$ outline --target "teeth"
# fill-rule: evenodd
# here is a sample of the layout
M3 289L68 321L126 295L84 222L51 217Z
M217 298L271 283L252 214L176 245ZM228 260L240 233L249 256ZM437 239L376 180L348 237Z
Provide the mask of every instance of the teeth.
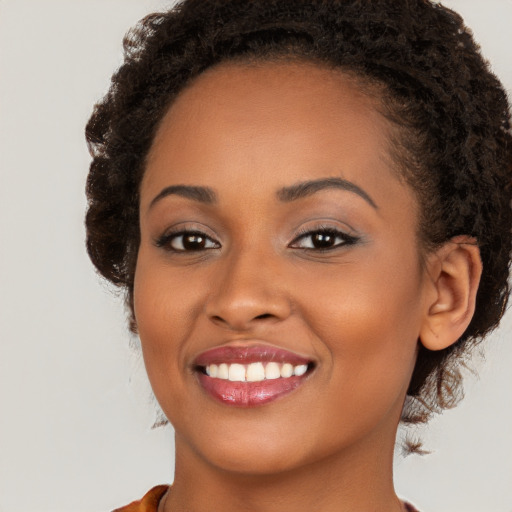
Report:
M217 378L228 380L229 376L229 372L228 365L224 363L219 365L218 370Z
M265 372L265 377L267 380L280 378L280 367L278 363L274 362L271 362L266 365Z
M231 381L242 381L242 382L246 380L246 371L244 366L239 364L231 364L229 367L229 371L228 373L230 382Z
M294 374L297 376L301 376L305 374L307 370L307 365L299 365L294 368Z
M280 370L280 376L284 378L287 378L292 376L294 372L294 369L292 365L288 363L284 363Z
M248 366L246 374L246 380L249 382L254 382L261 381L265 379L265 369L261 361L256 363L252 363Z
M294 366L289 363L285 363L269 362L265 364L262 362L256 362L248 365L244 365L236 363L230 364L223 363L218 365L214 364L206 366L205 371L208 376L215 378L237 382L257 382L265 380L272 380L280 378L288 378L294 376L302 376L307 372L308 364Z

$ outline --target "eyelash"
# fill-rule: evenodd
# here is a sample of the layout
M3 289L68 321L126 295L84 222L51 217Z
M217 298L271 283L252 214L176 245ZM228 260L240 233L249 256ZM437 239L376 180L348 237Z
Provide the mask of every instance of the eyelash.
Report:
M324 226L319 226L313 229L307 228L299 231L298 235L289 245L289 247L302 249L306 251L325 252L335 250L343 246L356 244L359 240L359 238L332 227ZM334 237L335 239L339 239L342 241L328 247L297 247L297 242L313 237L315 235L321 235L325 237Z
M202 231L196 230L180 230L175 232L170 232L163 235L156 240L156 246L163 248L171 252L178 253L195 252L220 248L220 244ZM201 247L194 249L186 249L184 243L185 237L197 237L203 239L207 243L213 244L213 246L207 247ZM184 248L177 248L172 246L172 243L180 238L181 236L181 246Z
M315 252L326 252L338 249L343 246L356 244L359 240L359 238L332 227L322 226L315 228L307 228L299 231L298 235L294 239L289 245L290 248L295 248ZM171 252L178 253L197 252L214 249L218 249L221 247L220 243L213 239L202 231L196 230L182 230L177 231L164 234L156 240L156 246L163 248ZM342 241L327 247L314 247L314 241L311 247L302 247L298 246L298 242L305 240L309 237L313 237L315 235L320 235L327 238L333 237ZM205 245L195 248L186 248L185 237L196 237L202 240ZM181 248L172 247L173 242L180 239L181 237Z

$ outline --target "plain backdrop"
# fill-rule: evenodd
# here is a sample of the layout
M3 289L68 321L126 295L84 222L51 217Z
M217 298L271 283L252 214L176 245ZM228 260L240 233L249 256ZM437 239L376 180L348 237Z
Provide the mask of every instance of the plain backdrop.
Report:
M171 427L151 429L157 415L135 340L128 333L122 301L94 273L84 251L84 184L89 161L82 132L94 102L106 92L111 72L121 63L121 42L124 32L146 13L166 7L170 2L154 0L0 0L0 512L105 512L139 497L154 484L173 481L173 437ZM486 361L475 360L480 377L469 376L466 386L467 397L457 409L444 414L418 433L432 453L426 456L397 457L395 476L398 492L418 506L422 512L512 512L512 314L508 312L501 328L486 343ZM446 0L445 4L461 12L508 90L512 92L512 29L512 0Z

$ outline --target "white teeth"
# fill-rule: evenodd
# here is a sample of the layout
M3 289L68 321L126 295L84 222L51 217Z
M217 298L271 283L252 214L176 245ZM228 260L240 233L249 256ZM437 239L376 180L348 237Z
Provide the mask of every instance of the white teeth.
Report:
M292 376L294 372L294 369L292 365L288 363L285 363L281 368L280 372L280 376L284 378L287 378Z
M301 376L305 374L307 370L307 365L299 365L294 367L294 374L297 376Z
M242 382L246 380L246 371L244 366L240 364L233 364L229 365L229 371L228 373L230 382L231 381L238 381Z
M251 363L248 367L246 373L246 380L249 382L254 382L261 381L265 379L265 369L261 361L256 363Z
M223 363L219 365L218 370L217 378L228 380L229 376L229 372L228 365L224 363Z
M218 375L218 366L214 364L212 364L206 368L207 372L207 374L211 377L216 378Z
M265 370L265 376L267 380L275 379L280 378L280 367L278 363L274 362L271 362L266 365Z
M236 363L230 364L223 363L218 365L212 364L205 367L205 372L209 377L238 382L258 382L266 380L272 380L280 378L289 378L293 376L302 376L307 372L308 368L306 364L294 366L289 363L285 363L269 362L265 364L262 362L256 362L248 365L244 365Z

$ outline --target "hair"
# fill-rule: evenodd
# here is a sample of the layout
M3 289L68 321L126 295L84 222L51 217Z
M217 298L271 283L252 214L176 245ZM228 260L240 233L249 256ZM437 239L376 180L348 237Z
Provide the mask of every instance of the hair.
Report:
M511 203L512 140L509 107L504 89L488 67L461 16L437 3L422 0L185 0L166 12L147 15L124 38L124 63L114 74L109 92L95 107L85 132L92 159L87 184L87 250L100 275L126 291L126 301L131 310L131 324L134 329L133 286L139 242L139 190L148 152L160 122L176 96L202 72L223 62L265 62L283 58L316 63L350 74L380 98L381 110L393 127L390 153L397 165L399 174L416 192L420 207L419 236L421 250L430 251L459 234L474 237L480 250L483 267L474 316L466 331L455 344L441 351L430 351L421 345L401 418L404 423L426 422L432 413L454 406L462 396L460 369L471 349L498 324L507 304L512 218Z

